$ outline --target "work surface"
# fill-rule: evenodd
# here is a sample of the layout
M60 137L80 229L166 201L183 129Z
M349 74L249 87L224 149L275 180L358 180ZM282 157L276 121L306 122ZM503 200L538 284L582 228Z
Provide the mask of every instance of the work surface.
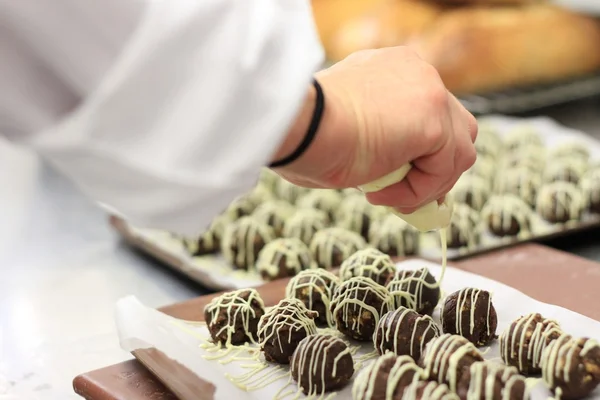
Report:
M139 257L120 245L116 236L109 230L104 214L94 207L61 178L42 165L33 157L0 143L0 185L4 188L0 197L0 263L1 267L0 290L0 398L25 400L40 399L77 399L71 388L72 378L77 374L128 359L129 355L119 350L113 322L112 308L115 301L124 295L133 294L146 304L157 307L185 300L203 294L202 289ZM591 103L558 109L550 115L561 122L593 134L600 138L600 103ZM600 231L556 245L600 262L600 245L592 245Z

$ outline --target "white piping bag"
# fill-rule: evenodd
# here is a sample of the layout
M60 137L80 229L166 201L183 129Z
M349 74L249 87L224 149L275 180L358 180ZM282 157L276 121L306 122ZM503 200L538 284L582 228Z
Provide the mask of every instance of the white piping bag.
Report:
M414 212L410 214L402 214L390 207L389 211L396 215L420 231L425 232L436 230L448 227L453 213L453 202L449 193L441 204L436 201L427 204ZM367 193L376 192L403 180L408 173L412 169L412 164L406 164L399 169L372 182L358 187L362 192Z

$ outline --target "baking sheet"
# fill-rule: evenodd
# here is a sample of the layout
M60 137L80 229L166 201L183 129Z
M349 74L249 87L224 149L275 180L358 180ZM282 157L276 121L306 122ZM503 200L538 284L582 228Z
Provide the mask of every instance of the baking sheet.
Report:
M204 324L178 320L143 305L134 297L125 297L118 302L116 308L116 319L121 347L130 352L140 349L156 348L185 366L201 378L214 384L217 389L214 399L260 399L271 398L284 387L294 390L296 385L290 383L286 368L271 366L256 376L255 380L268 373L280 375L280 378L263 388L248 392L238 388L226 378L226 373L235 377L248 372L248 368L254 361L243 360L220 363L228 357L212 360L205 359L216 354L201 347L207 340L208 334ZM467 286L488 290L493 294L493 302L498 315L498 335L502 332L511 322L522 315L532 312L539 312L547 318L555 319L561 324L564 331L576 336L600 339L600 322L591 319L560 307L539 302L510 287L486 278L452 268L448 268L441 288L446 295ZM426 266L438 280L442 269L438 265L422 260L411 260L398 264L398 268L413 269ZM373 360L361 360L360 356L373 351L372 345L363 344L354 358L357 365L355 375ZM551 395L542 382L538 381L532 393L532 400L545 400ZM487 360L499 361L499 345L497 340L484 355ZM351 398L351 384L339 392L339 398ZM600 399L600 389L597 389L589 399ZM439 310L435 310L434 319L439 323ZM297 392L292 390L288 398L296 396ZM169 380L178 379L175 375Z

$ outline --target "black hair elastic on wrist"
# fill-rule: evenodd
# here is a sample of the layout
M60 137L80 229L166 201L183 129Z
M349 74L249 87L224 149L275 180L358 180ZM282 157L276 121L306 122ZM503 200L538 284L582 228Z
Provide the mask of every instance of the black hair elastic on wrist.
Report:
M308 148L316 136L319 127L321 122L325 106L324 94L320 85L316 80L313 80L313 85L316 91L316 100L315 107L309 127L302 141L296 149L288 156L282 159L269 164L269 168L278 168L290 164L299 158Z

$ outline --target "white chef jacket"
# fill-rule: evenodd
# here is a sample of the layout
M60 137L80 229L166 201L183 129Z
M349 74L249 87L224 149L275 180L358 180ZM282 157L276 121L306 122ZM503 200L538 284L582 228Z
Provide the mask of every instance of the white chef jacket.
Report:
M33 148L73 180L91 197L114 208L137 224L187 234L199 233L234 197L253 187L262 166L266 164L283 138L303 102L313 74L324 59L308 0L1 0L0 5L0 131L12 140Z

